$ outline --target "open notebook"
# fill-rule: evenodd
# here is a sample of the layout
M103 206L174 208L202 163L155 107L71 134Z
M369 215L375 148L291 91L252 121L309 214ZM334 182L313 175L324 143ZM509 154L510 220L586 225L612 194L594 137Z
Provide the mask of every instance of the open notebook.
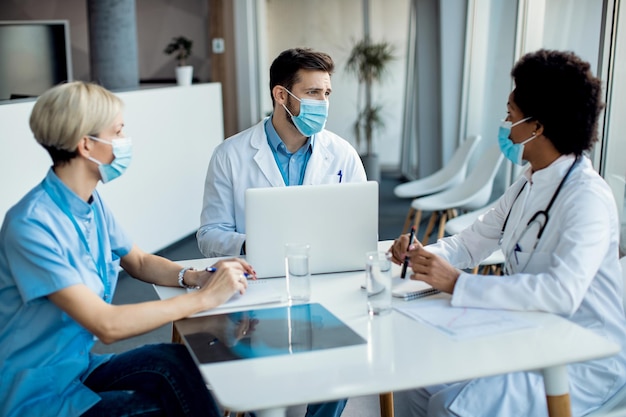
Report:
M395 276L392 280L392 295L398 298L402 298L407 301L440 293L439 291L422 281L412 280L408 277L404 279Z
M361 270L365 269L365 252L377 250L378 230L378 182L369 182L248 189L245 194L246 244L246 259L254 268L259 278L285 276L284 247L285 243L308 243L310 247L309 267L312 274Z

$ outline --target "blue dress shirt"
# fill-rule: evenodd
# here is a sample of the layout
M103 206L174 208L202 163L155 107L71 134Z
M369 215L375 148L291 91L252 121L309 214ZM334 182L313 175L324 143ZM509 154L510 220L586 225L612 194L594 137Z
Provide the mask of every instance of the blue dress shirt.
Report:
M268 142L273 154L286 186L297 185L302 185L307 165L311 155L314 142L314 136L307 138L306 144L292 154L288 151L284 143L278 135L271 121L273 117L269 117L265 123L265 130Z

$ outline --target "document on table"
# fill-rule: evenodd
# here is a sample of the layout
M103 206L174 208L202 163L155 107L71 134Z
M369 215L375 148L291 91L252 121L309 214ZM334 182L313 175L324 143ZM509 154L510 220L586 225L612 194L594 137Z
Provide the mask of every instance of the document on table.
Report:
M435 300L424 300L394 307L397 311L411 318L429 325L446 334L456 339L466 339L534 327L534 324L517 316L510 311L472 308L452 307L448 299L439 299Z
M253 280L249 279L246 291L243 295L237 292L227 301L219 307L206 312L199 313L193 316L200 316L226 309L235 309L241 307L247 307L251 306L283 302L287 300L285 283L285 279L261 279ZM188 289L188 291L198 291L194 289Z

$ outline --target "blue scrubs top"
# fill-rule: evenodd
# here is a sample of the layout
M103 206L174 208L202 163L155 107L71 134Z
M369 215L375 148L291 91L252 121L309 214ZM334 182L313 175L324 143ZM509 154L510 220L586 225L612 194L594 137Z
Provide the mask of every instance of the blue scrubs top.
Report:
M2 368L0 375L0 416L78 416L98 402L100 397L81 383L91 371L109 359L111 355L97 355L89 353L95 341L93 336L48 299L47 295L76 284L83 284L103 298L105 288L94 259L98 260L101 252L107 283L112 295L117 283L120 259L132 249L132 243L95 190L89 203L82 200L62 182L51 168L44 180L7 212L0 231L0 361ZM71 213L89 245L89 251L81 240L71 220L51 198L51 192ZM95 222L94 211L101 220Z

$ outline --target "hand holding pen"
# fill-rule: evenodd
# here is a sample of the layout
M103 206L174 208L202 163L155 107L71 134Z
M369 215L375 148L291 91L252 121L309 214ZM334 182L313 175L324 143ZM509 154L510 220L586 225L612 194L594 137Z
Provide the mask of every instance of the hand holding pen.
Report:
M216 267L207 267L206 266L205 271L209 272L214 273L218 271L218 268ZM242 275L246 278L250 278L254 280L256 280L256 276L246 272L245 271Z
M411 231L409 236L409 240L406 251L407 253L404 258L404 259L402 266L401 277L403 280L406 276L408 266L410 259L408 255L408 252L410 249L415 236L416 227L412 225Z

